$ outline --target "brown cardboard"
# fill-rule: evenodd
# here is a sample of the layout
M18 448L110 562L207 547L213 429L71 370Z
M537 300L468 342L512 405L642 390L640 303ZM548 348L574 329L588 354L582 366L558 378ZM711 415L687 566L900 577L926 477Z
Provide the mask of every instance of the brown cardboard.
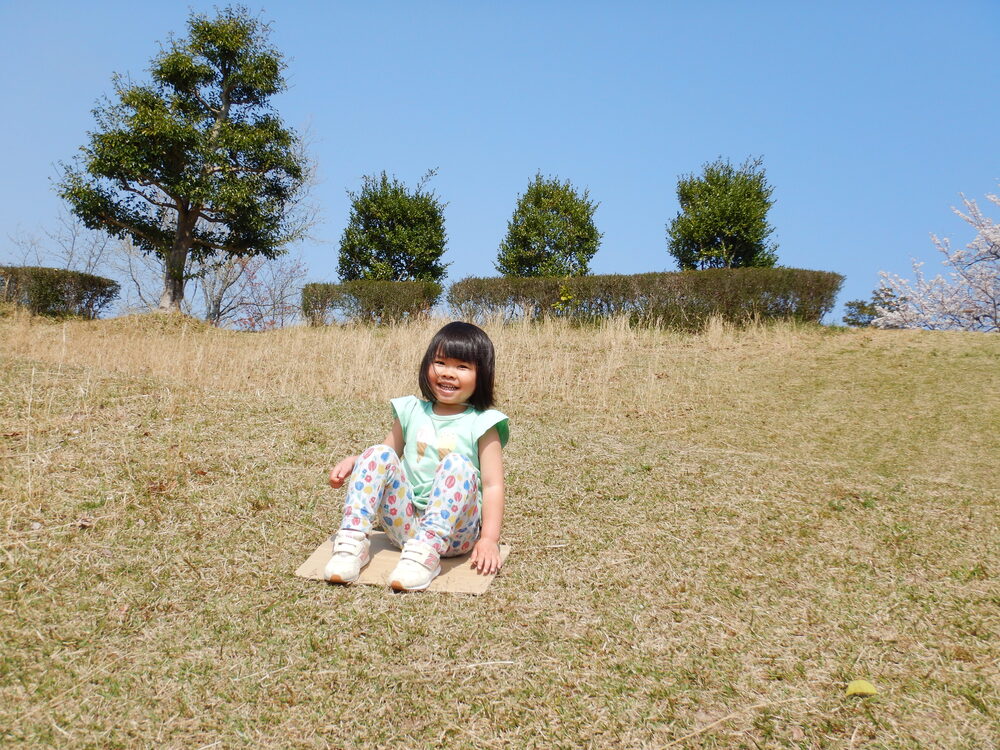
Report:
M456 593L483 594L496 575L481 575L472 568L469 561L470 553L462 556L441 558L441 572L432 582L427 590L432 591ZM362 571L357 583L383 586L387 586L387 578L398 562L400 551L390 543L383 531L370 534L372 560ZM324 580L323 571L332 554L332 541L327 538L295 572L296 576L314 580ZM505 562L510 552L509 545L500 544L501 563Z

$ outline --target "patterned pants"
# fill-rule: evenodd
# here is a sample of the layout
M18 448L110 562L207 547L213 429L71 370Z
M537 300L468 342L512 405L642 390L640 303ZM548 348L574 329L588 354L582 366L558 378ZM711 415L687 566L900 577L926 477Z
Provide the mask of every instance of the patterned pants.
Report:
M376 516L381 523L391 541L400 548L410 539L417 539L433 547L439 556L452 556L465 554L471 550L480 534L481 504L478 489L478 472L470 460L456 453L447 454L437 467L427 507L421 512L413 502L413 493L406 478L400 461L392 448L386 445L374 445L361 454L348 483L341 528L370 533Z

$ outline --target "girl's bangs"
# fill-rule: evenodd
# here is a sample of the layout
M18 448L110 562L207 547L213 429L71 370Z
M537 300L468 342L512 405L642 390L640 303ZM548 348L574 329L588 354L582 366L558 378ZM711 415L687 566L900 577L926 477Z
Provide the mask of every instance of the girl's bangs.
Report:
M462 338L446 338L440 342L435 353L436 356L456 359L479 364L481 359L481 354L478 347L475 342Z

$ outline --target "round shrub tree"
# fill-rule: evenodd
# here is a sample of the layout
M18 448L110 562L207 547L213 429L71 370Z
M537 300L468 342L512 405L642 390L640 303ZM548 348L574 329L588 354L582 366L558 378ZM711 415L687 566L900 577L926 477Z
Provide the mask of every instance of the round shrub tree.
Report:
M339 256L338 273L342 281L371 280L396 281L441 281L448 265L440 261L447 245L443 211L445 206L433 192L426 189L427 182L436 173L432 170L427 173L412 191L401 181L382 172L378 175L364 176L361 191L349 194L352 201L348 225L342 236Z
M747 160L738 168L723 159L704 165L702 175L685 175L678 180L677 195L681 210L667 227L668 248L681 270L714 268L773 267L777 261L777 244L768 240L774 229L767 221L767 214L772 204L773 187L768 184L761 158Z
M513 277L552 276L580 276L589 273L589 262L599 248L602 234L596 228L593 217L598 204L591 201L587 189L580 195L569 181L562 182L557 178L546 179L539 172L520 198L507 228L507 234L500 246L495 267L503 275Z

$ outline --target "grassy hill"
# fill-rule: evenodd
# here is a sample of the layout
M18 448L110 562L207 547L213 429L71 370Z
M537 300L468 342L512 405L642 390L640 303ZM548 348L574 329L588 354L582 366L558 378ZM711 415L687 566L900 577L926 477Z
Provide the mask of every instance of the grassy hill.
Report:
M438 322L391 329L293 329L264 334L234 333L171 317L56 323L15 315L0 321L0 743L73 747L395 747L986 748L998 739L1000 432L1000 336L771 326L739 332L714 324L698 336L630 329L615 322L597 330L548 324L488 328L498 348L500 405L512 418L505 539L514 552L486 596L396 595L375 587L334 587L293 578L292 571L335 526L341 497L325 484L331 461L381 439L389 424L388 397L417 392L415 367ZM874 699L845 698L846 683L868 678L880 691Z

